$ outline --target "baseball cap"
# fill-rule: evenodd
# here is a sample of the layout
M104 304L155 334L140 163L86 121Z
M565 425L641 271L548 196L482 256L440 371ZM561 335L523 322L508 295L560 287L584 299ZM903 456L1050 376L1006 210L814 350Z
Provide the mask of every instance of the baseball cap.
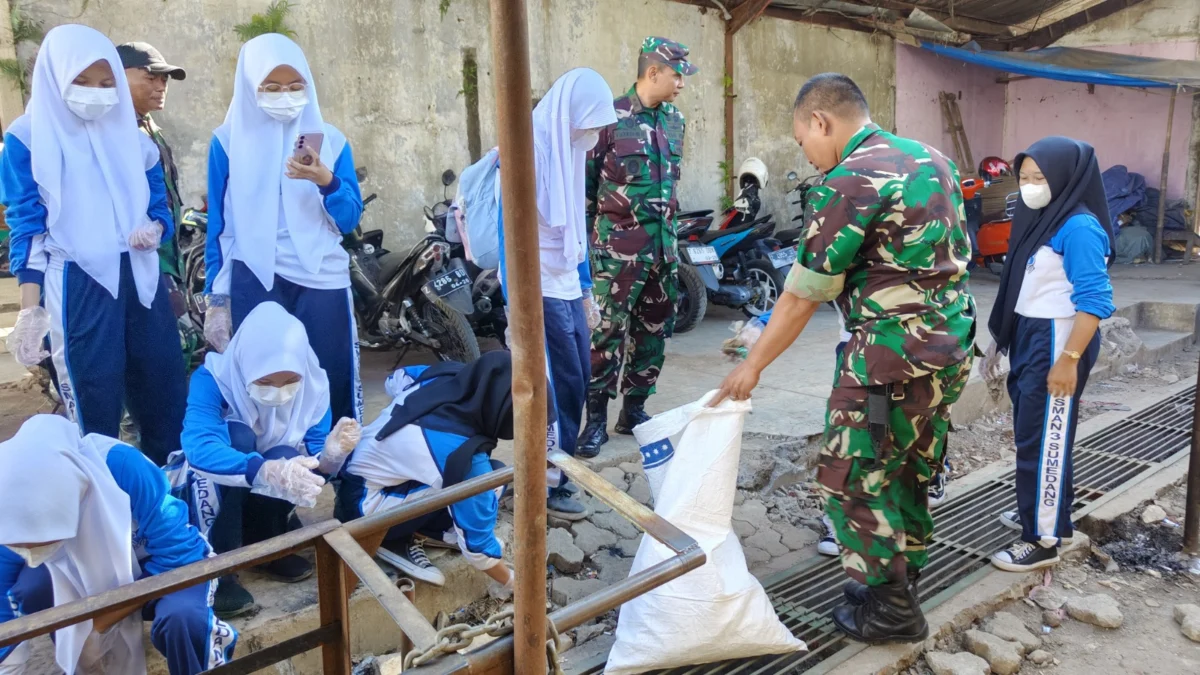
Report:
M130 42L118 45L117 50L122 62L123 68L143 68L154 74L166 74L173 79L182 80L186 79L186 72L183 68L168 64L158 50L146 42Z
M651 55L651 58L669 66L682 75L687 76L695 74L699 69L687 60L689 49L685 46L677 42L660 37L646 37L642 46L642 53Z

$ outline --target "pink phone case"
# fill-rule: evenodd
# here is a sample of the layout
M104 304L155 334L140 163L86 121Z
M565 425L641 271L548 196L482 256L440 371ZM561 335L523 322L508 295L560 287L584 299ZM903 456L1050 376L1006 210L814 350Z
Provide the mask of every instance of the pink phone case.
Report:
M323 132L300 133L294 145L294 157L299 161L307 165L313 161L308 157L300 153L304 147L312 147L319 156L323 142Z

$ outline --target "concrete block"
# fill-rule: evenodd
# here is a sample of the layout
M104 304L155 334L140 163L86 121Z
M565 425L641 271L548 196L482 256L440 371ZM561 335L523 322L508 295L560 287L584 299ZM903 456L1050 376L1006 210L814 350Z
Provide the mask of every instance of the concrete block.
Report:
M644 475L638 473L632 480L628 489L628 495L643 505L651 505L652 501L652 493L648 482Z
M614 467L610 467L599 470L599 475L622 491L628 490L628 484L626 480L625 472L621 469Z
M935 652L928 652L926 656L926 661L934 675L989 675L991 671L987 662L976 655L964 652L957 653Z
M1117 600L1106 594L1096 594L1068 600L1066 605L1068 613L1073 619L1099 627L1112 629L1119 628L1123 622L1123 617Z
M617 536L610 531L601 529L587 521L578 521L571 527L574 534L574 544L587 556L593 556L602 548L614 546L619 542Z
M560 606L565 606L573 603L610 585L598 579L576 579L567 578L553 580L551 598L554 603Z
M1027 651L1035 649L1041 646L1041 639L1028 630L1022 621L1016 616L1007 612L998 612L984 624L983 630L1004 640L1017 642L1023 646Z
M614 533L621 539L630 539L635 538L640 534L640 530L628 520L618 514L614 511L610 511L605 513L594 514L590 519L594 524L601 528Z
M1007 641L991 634L975 630L969 630L964 634L963 645L974 654L986 660L996 675L1014 675L1020 670L1026 649L1020 643Z
M780 534L776 531L772 529L763 527L755 534L746 540L746 545L761 549L773 557L777 557L785 555L790 552L789 548L780 542Z
M571 533L563 528L553 528L547 535L547 544L548 562L562 573L573 574L579 571L582 567L585 555L583 551L574 544Z

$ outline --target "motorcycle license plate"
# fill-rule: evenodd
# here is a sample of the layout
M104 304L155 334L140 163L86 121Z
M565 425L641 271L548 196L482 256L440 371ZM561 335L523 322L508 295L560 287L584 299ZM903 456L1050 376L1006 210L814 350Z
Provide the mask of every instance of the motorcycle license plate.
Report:
M430 281L429 284L434 292L440 297L445 297L454 291L471 286L471 280L465 269L459 268L454 268Z
M770 252L768 256L775 268L787 267L794 264L797 258L797 249L793 246L779 250Z
M686 248L690 262L694 265L709 264L719 262L719 256L715 248L711 246L690 246Z

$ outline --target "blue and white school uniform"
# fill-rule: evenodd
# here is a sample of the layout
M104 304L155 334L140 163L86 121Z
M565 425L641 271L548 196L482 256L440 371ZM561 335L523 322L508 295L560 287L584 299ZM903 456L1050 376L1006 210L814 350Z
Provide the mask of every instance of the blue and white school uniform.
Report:
M124 73L114 47L105 36L85 26L65 25L48 33L34 70L34 86L26 114L13 121L5 135L5 150L0 160L0 180L11 236L10 265L19 282L41 284L44 304L51 318L50 347L64 408L83 432L118 437L123 408L128 410L141 428L143 450L160 466L178 446L186 395L185 366L175 318L159 271L157 250L137 251L127 244L130 233L154 221L162 225L163 242L175 235L158 151L153 141L138 130ZM82 69L101 58L111 63L119 104L95 120L85 121L66 107L61 94Z
M252 311L234 335L224 353L209 353L204 364L193 373L182 437L183 452L194 478L191 488L194 511L202 515L203 529L218 554L286 533L288 517L294 506L287 501L251 493L259 470L266 460L320 455L331 428L328 380L309 345L303 325L275 302L264 302ZM248 386L256 380L278 372L293 372L301 375L300 389L289 403L276 407L261 406L249 396Z
M44 415L31 418L14 439L3 444L33 454L62 454L72 461L41 465L46 469L67 469L55 477L62 482L64 498L74 477L95 471L79 509L78 534L46 563L33 567L6 546L0 549L0 623L77 599L80 588L90 595L110 588L89 585L94 581L111 578L105 568L110 565L124 577L123 583L163 573L210 557L211 550L191 521L187 505L171 496L165 475L136 449L108 438L91 435L80 439L74 427L60 417ZM211 581L177 591L152 602L103 637L104 651L130 657L115 664L113 672L145 674L142 621L152 621L150 636L155 648L166 657L170 675L193 675L226 663L232 656L238 633L211 612L211 599L216 583ZM90 629L90 622L81 628L69 627L56 632L57 661L67 672ZM0 650L0 675L24 674L29 647L24 643ZM102 540L108 535L121 538L122 545ZM7 539L35 536L30 534L7 533ZM11 468L1 449L0 466ZM8 489L0 497L22 498ZM47 452L48 448L71 447L68 451ZM57 535L43 534L37 541L51 540ZM118 550L132 557L123 561ZM14 476L14 480L27 481L27 476Z
M1073 327L1076 312L1085 312L1105 320L1114 313L1113 293L1105 261L1112 254L1108 235L1093 214L1081 211L1067 219L1055 235L1027 263L1016 307L1017 320L1014 338L1009 348L1011 371L1008 378L1008 391L1013 404L1015 441L1017 452L1016 485L1023 541L1053 546L1074 533L1070 517L1074 496L1072 451L1077 422L1079 401L1101 347L1098 331L1080 359L1077 389L1073 397L1051 397L1047 391L1047 376L1064 349Z
M208 169L209 218L206 248L207 293L229 297L234 330L254 307L265 300L275 300L307 326L310 342L330 380L330 394L334 415L361 420L363 403L359 377L357 337L350 286L349 256L341 246L342 236L356 229L363 207L351 147L342 132L322 119L311 72L301 49L285 36L273 34L258 37L244 45L239 57L234 94L224 124L215 130L210 146ZM256 105L256 88L275 67L282 65L294 67L307 81L308 102L296 118L287 123L275 120ZM322 131L321 161L333 171L333 181L323 189L306 180L289 179L283 174L298 135Z
M479 430L459 429L459 433L445 430L459 424L408 424L381 440L375 438L392 417L393 410L433 381L419 381L427 366L414 366L399 369L388 378L385 387L394 400L377 418L363 429L361 442L350 455L342 471L336 506L336 516L343 522L396 507L432 488L444 488L448 461ZM400 540L419 532L437 538L456 541L465 558L477 569L486 571L502 561L503 545L494 533L501 489L474 495L452 505L448 509L398 525L387 534L389 540ZM461 481L483 475L499 466L484 451L472 454ZM453 531L453 536L442 536Z

